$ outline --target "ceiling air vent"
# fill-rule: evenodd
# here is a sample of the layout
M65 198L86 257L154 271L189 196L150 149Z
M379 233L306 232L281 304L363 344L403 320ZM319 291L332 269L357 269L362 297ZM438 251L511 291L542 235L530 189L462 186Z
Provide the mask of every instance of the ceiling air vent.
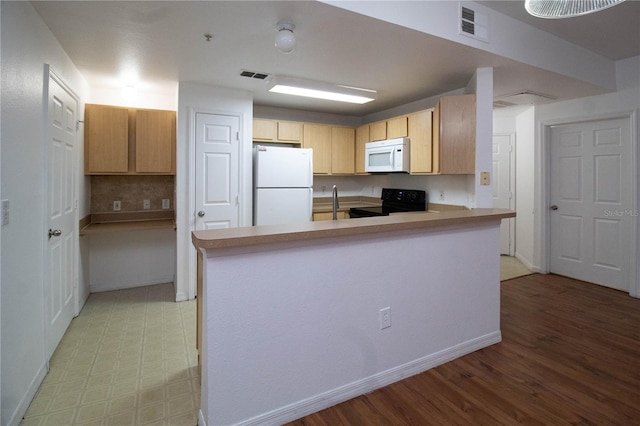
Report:
M240 76L257 79L263 80L269 77L269 74L263 73L254 72L245 70L241 70Z
M519 105L536 105L550 102L557 99L556 97L549 95L535 92L528 90L524 90L505 95L499 96L494 99L493 105L495 108Z
M478 12L468 7L460 5L460 21L459 33L466 36L482 41L487 42L488 40L488 22L487 15Z

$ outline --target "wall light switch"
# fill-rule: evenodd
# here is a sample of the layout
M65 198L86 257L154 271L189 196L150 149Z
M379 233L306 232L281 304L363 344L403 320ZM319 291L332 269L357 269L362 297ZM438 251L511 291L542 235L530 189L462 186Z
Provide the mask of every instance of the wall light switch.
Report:
M170 207L170 199L162 199L162 209L169 209Z
M391 320L390 307L385 307L387 308L384 308L379 311L380 319L380 329L383 329L387 328L391 326Z
M121 201L114 201L113 204L113 211L120 211L121 209Z
M490 185L490 173L485 171L480 173L480 185Z
M150 209L150 201L149 199L145 199L144 201L143 199L143 209L147 210Z

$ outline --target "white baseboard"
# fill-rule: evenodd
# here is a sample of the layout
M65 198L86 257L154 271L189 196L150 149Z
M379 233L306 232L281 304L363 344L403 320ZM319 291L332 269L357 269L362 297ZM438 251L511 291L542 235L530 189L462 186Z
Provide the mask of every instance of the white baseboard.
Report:
M38 389L45 377L48 370L46 361L40 367L31 382L27 390L23 396L7 424L7 426L18 426L28 409Z
M206 422L204 418L204 415L201 409L198 412L198 421L197 426L206 426Z
M513 256L517 259L525 266L530 270L533 272L539 272L529 260L525 258L516 251L515 256Z
M501 341L501 331L497 331L471 340L388 370L312 397L238 423L240 425L278 425L298 419L302 417L332 406L425 371L452 360ZM199 416L199 426L207 426L201 410Z

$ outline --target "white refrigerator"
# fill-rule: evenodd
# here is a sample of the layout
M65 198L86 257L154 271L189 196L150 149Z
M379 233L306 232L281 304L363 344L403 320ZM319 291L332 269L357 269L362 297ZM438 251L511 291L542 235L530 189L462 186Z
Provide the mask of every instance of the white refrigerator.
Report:
M253 225L269 225L307 222L312 220L313 187L313 168L312 149L293 148L274 146L257 145L254 149L254 210Z

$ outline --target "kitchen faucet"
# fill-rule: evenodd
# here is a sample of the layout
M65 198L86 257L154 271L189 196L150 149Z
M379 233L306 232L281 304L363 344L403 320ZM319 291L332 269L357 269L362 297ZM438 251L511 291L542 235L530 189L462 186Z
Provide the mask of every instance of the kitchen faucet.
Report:
M339 207L337 186L333 184L332 195L332 204L333 220L337 220L337 210Z

